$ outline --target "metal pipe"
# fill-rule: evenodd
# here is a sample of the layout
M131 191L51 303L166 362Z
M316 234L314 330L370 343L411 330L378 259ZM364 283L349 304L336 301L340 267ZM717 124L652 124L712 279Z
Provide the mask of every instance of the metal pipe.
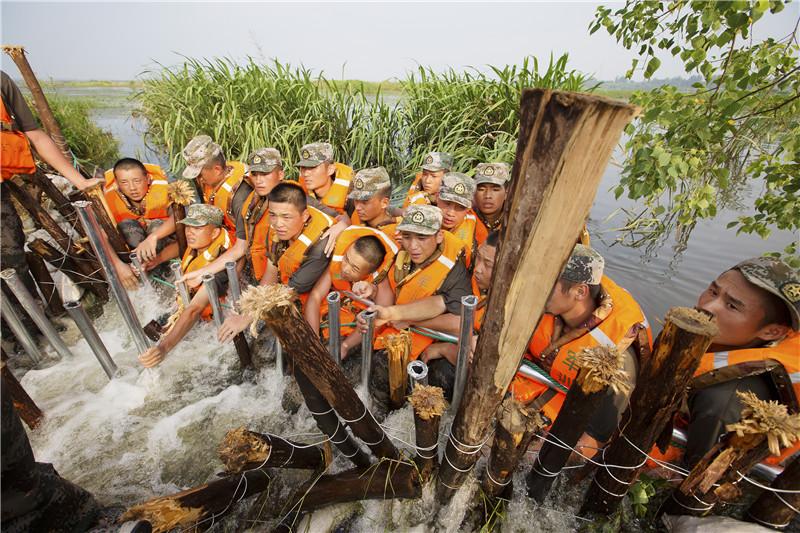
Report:
M115 301L139 351L144 353L150 346L150 341L146 336L127 293L118 276L110 258L115 253L107 239L102 238L102 231L99 223L92 209L92 203L88 201L78 201L72 203L85 230L87 237L104 272Z
M530 379L555 390L561 392L561 389L555 386L553 382L541 374L531 367L525 364L521 364L518 369L518 373L519 373Z
M372 366L374 327L374 320L376 315L376 311L365 311L361 313L366 322L366 332L362 336L361 351L362 349L361 376L361 384L365 387L365 391L368 390Z
M36 366L39 365L43 357L34 339L24 325L21 318L13 306L4 295L0 295L0 303L1 304L0 312L15 336Z
M457 412L463 393L466 382L469 363L468 362L471 348L474 320L474 312L478 302L478 298L472 294L461 298L462 304L457 356L453 396L451 404L452 412Z
M144 284L152 287L152 283L144 269L140 261L136 252L130 252L130 260L133 267L137 274L137 276Z
M328 344L329 352L334 361L341 366L342 362L341 358L340 321L340 307L341 297L338 291L333 291L327 295L328 311L328 324L329 340Z
M118 369L115 363L103 343L86 312L79 301L68 301L64 303L64 307L77 326L86 340L98 361L110 380L114 379Z
M283 376L288 375L287 369L285 363L282 347L280 340L275 337L276 360L276 368L280 371Z
M407 367L407 371L410 381L412 392L416 385L428 385L428 366L422 360L415 360L408 363Z
M344 290L343 293L346 297L355 302L360 303L368 307L371 307L375 305L375 302L371 300L357 296L357 295L350 291Z
M185 281L178 282L177 280L182 276L181 265L178 261L170 263L170 267L173 273L175 286L177 287L179 294L184 306L184 308L188 306L191 300L189 292L188 287Z
M458 343L460 339L456 336L452 335L425 327L411 326L413 327L408 328L413 332L439 340L443 342Z
M233 309L237 309L237 305L241 295L241 290L236 266L236 262L231 261L224 264L227 272L229 283L230 303Z
M223 312L219 300L217 287L214 274L204 274L201 279L206 290L213 313L213 319L217 328L221 327L223 323Z
M41 305L30 293L19 278L16 271L11 267L0 272L0 276L5 281L7 285L16 297L22 307L33 320L39 329L56 351L62 357L73 357L72 353L61 338L56 330L45 314L44 309Z

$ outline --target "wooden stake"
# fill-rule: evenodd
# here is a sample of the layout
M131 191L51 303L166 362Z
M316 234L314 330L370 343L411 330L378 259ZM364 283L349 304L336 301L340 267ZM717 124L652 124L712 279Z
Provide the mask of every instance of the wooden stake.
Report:
M30 429L35 429L40 423L43 416L42 412L25 390L7 366L5 360L7 357L3 349L3 356L4 360L0 364L0 374L2 378L2 386L8 390L10 394L15 408L22 419Z
M275 435L256 433L241 427L229 431L220 446L219 451L220 458L229 475L259 468L277 467L284 468L315 469L326 468L332 460L330 448L293 442Z
M303 317L294 302L295 296L293 289L282 285L252 287L244 292L240 300L240 310L254 319L253 324L259 319L263 320L278 338L285 350L291 354L293 364L307 377L323 397L351 429L354 435L362 440L378 458L396 458L400 455L382 428L358 396L339 365L333 361L315 333Z
M106 201L104 192L101 184L97 184L93 186L85 189L82 192L87 199L92 202L92 206L95 214L113 249L118 254L123 254L129 252L129 246L119 231L112 217L110 209Z
M402 331L397 334L389 335L385 338L385 344L388 361L388 377L391 409L399 409L405 401L406 391L408 384L408 375L406 366L410 355L411 347L411 334L407 331Z
M705 314L690 308L673 308L667 313L664 327L654 347L652 356L642 361L637 381L640 385L633 392L628 409L622 419L627 420L606 448L603 459L606 465L618 465L618 468L606 466L598 469L583 504L581 514L596 513L608 515L614 512L630 486L634 482L645 459L642 452L648 452L678 408L686 388L717 330L711 319Z
M416 464L419 469L422 482L426 482L438 465L438 451L437 447L439 436L439 431L441 416L447 408L447 403L444 398L443 390L439 387L423 385L417 385L409 397L409 402L413 408L414 412L415 431L417 452L416 457Z
M47 268L43 259L40 255L32 252L25 252L26 261L33 276L44 298L46 306L50 315L54 317L59 317L65 314L65 310L59 292L56 288L50 272Z
M85 231L82 225L77 222L77 217L71 202L45 174L41 169L38 168L34 174L29 175L29 178L34 185L39 187L51 201L54 207L75 229L82 237L86 237Z
M185 180L179 180L170 184L168 193L170 201L172 205L172 214L176 227L176 237L179 247L179 257L183 257L187 246L185 232L185 226L177 223L185 217L185 206L189 205L193 202L195 192L191 184Z
M104 282L95 277L100 271L90 271L86 273L88 263L81 259L77 261L68 255L64 254L49 243L41 239L37 238L28 244L29 248L39 255L45 260L66 275L74 282L92 292L102 302L108 301L108 288Z
M173 204L172 209L172 215L176 225L176 229L175 233L177 242L179 247L179 257L183 257L187 248L187 244L185 230L185 225L177 223L179 221L186 217L186 211L184 206Z
M765 490L747 511L747 520L778 530L786 528L797 515L795 510L800 508L800 456L785 467L784 471L771 484L772 491Z
M483 491L494 498L503 494L510 495L512 490L511 478L535 434L545 426L545 422L538 412L529 410L521 403L510 396L503 401L499 410L494 439L483 485Z
M522 92L520 115L520 133L508 199L504 208L505 223L497 255L484 321L464 394L452 426L452 436L445 452L448 458L440 470L438 491L440 501L447 501L463 482L479 455L468 453L486 440L492 419L516 371L531 335L539 320L548 296L573 248L591 207L604 170L623 129L637 113L636 107L601 97L539 89Z
M576 363L580 369L573 385L568 392L562 407L553 425L548 433L548 439L541 448L527 477L528 495L542 505L555 479L566 464L574 448L600 403L610 388L616 391L629 392L630 382L622 366L622 356L616 348L600 346L595 348L587 348L576 354Z

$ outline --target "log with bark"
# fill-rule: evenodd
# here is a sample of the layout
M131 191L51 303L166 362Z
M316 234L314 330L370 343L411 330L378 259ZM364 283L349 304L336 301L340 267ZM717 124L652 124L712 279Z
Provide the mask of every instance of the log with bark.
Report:
M43 414L41 410L27 393L8 367L5 361L8 358L3 350L3 360L0 365L2 380L2 386L8 390L12 399L14 406L21 418L30 429L35 429L41 421Z
M169 185L168 195L172 206L172 215L176 225L176 229L175 233L179 248L179 257L183 257L187 247L185 231L185 225L177 223L186 216L185 207L193 202L195 192L192 186L185 180L177 180Z
M105 198L105 193L101 184L97 184L93 186L85 189L81 192L91 203L98 222L105 233L112 248L116 253L124 257L129 251L129 246L122 235L117 228L116 224L112 217L110 209Z
M787 528L793 520L798 515L797 511L800 507L800 457L796 457L773 482L770 487L773 490L765 490L747 511L747 520L775 529L780 530Z
M95 272L86 268L87 264L83 258L75 259L57 249L49 243L38 238L28 243L29 248L39 255L46 261L59 270L72 280L75 284L83 287L90 291L102 302L106 302L109 298L107 285L103 280L97 277L100 272L99 268Z
M492 419L517 369L528 342L543 312L546 300L575 244L575 239L587 218L604 170L624 128L637 113L637 107L602 97L537 89L522 92L520 115L520 133L507 202L504 208L505 223L498 249L484 321L462 401L455 417L446 451L449 462L444 462L439 474L439 499L446 502L462 484L478 457L470 452L486 440Z
M384 339L386 350L388 364L389 402L390 408L394 410L401 408L405 402L406 392L408 385L408 375L406 366L408 362L411 350L411 334L407 331L402 331L396 334L388 335Z
M441 417L447 407L443 390L439 387L424 385L417 385L409 397L409 401L414 411L414 416L416 443L416 463L419 469L422 482L428 480L438 465L438 449L439 430Z
M37 171L33 174L28 176L32 184L40 188L43 193L50 199L54 207L71 225L82 237L86 237L85 231L82 225L77 222L77 216L71 202L52 181L47 177L43 171L37 168Z
M291 441L276 435L256 433L241 427L228 431L219 448L219 456L228 474L240 473L246 470L272 467L306 469L316 470L326 468L330 463L332 459L329 447L318 445L311 445Z
M623 422L606 448L603 457L604 466L597 470L583 504L581 514L596 513L608 516L615 511L630 486L635 480L646 459L643 454L650 450L678 408L686 389L712 339L718 332L710 316L690 308L673 308L667 313L663 330L656 342L651 357L642 361L637 380L638 385L633 392L628 408L622 418Z
M26 262L36 283L44 298L47 309L49 314L54 317L58 317L63 316L66 312L63 306L60 294L56 287L50 272L45 264L44 259L38 254L31 252L25 252Z

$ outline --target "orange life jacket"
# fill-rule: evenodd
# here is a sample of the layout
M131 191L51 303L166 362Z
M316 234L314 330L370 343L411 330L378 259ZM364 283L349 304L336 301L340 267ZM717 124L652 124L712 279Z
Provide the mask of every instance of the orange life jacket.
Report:
M232 242L228 233L223 230L210 244L202 253L198 254L196 250L187 247L182 260L181 269L184 275L208 265L232 246ZM213 311L210 304L203 309L201 316L202 320L210 320L213 316ZM197 289L190 289L192 296ZM219 300L223 300L222 295Z
M488 295L482 294L473 275L471 279L472 292L474 296L478 297L478 304L476 307L474 314L474 325L473 329L475 333L479 332L485 314Z
M209 186L203 185L203 193L204 203L216 206L222 210L224 214L224 227L232 237L235 237L236 230L235 223L235 217L232 211L233 199L246 176L247 172L247 168L245 164L237 161L229 161L225 164L231 167L230 173L217 187L213 188Z
M130 202L118 188L113 169L105 171L105 183L104 188L105 198L114 220L118 224L124 220L137 220L143 227L147 220L165 219L169 217L168 211L170 204L167 176L159 166L154 164L144 164L150 184L147 193L143 199L144 207L141 214L134 211Z
M245 236L249 246L248 254L250 258L253 275L256 280L260 280L266 271L267 261L267 241L270 228L267 198L260 198L254 190L247 198L241 208L245 226Z
M409 273L411 266L411 260L406 251L400 251L396 258L394 267L388 276L390 285L395 293L395 305L410 303L434 295L439 289L449 273L464 252L464 246L463 242L448 232L443 232L444 238L440 248L441 252L437 257L423 268L419 268ZM434 342L431 338L412 332L412 344L410 360L416 360L427 347ZM388 327L383 330L383 335L376 337L375 348L380 349L384 348L383 338L388 335L399 333L395 328Z
M482 218L481 214L473 209L473 212L476 216L475 239L478 246L482 245L492 231L500 231L502 228L502 219L491 225L492 226L487 225L486 221Z
M652 335L648 321L639 306L630 294L607 277L603 276L601 286L611 298L613 305L610 313L601 323L584 335L562 346L557 353L550 370L550 377L569 389L579 370L574 361L574 354L584 349L603 345L608 346L619 346L631 329L638 324L646 328L648 339L652 344ZM536 363L551 342L555 324L555 316L544 313L529 343L527 357ZM524 403L529 403L549 388L547 386L517 373L510 386L515 398ZM567 395L560 391L543 407L544 414L554 421Z
M350 167L341 163L334 163L336 170L333 176L333 183L326 194L318 200L323 204L334 209L340 213L344 213L351 181L353 177L353 169ZM308 194L316 197L313 191L308 191Z
M335 222L332 218L315 208L308 206L310 217L308 222L303 231L294 242L290 244L277 260L277 266L280 282L287 285L291 277L300 267L305 259L307 250L319 240L324 232ZM269 230L267 244L269 251L279 244L273 230ZM306 293L299 295L301 302L305 303L309 294Z
M410 205L429 205L435 203L423 189L421 183L422 172L418 172L407 194L403 204L404 209Z
M475 237L477 218L473 212L469 210L460 224L451 230L447 230L465 243L466 258L467 266L470 266L475 244Z
M397 235L397 226L402 221L402 217L394 217L374 227L381 231L392 239L396 243L398 242ZM355 211L351 217L351 224L357 226L366 225L361 222L357 212Z
M341 291L352 291L351 283L342 278L341 273L342 262L347 249L358 239L364 236L375 236L382 242L385 252L384 261L369 277L374 282L379 282L387 275L393 264L395 257L399 250L393 240L379 230L364 226L350 226L341 233L337 239L328 272L331 278L332 290ZM340 308L340 324L355 322L357 313L366 308L363 304L349 300L346 296L342 294ZM328 312L327 300L323 300L320 307L320 315L324 320ZM355 328L351 326L342 326L340 331L342 336L349 335ZM323 334L327 337L328 330L324 329Z
M0 147L0 182L19 174L31 174L35 172L36 168L29 142L24 132L15 130L13 126L13 120L4 103L0 98Z

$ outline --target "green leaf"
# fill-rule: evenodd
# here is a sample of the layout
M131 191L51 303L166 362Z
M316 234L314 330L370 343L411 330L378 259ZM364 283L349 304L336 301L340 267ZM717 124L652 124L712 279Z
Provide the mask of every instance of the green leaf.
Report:
M649 79L661 65L661 61L656 57L652 57L648 62L643 76L647 79Z

